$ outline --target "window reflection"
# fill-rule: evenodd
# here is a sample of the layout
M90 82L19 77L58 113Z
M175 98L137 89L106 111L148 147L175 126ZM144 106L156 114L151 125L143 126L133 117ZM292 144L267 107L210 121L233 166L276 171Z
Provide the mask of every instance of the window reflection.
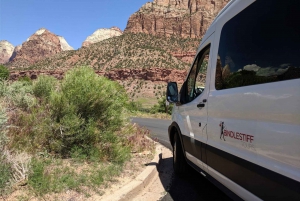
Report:
M283 4L270 0L257 1L226 23L222 29L219 47L218 57L216 67L216 77L215 86L217 90L245 86L300 78L300 62L299 58L300 52L300 11L299 7L295 6L294 1L288 0Z

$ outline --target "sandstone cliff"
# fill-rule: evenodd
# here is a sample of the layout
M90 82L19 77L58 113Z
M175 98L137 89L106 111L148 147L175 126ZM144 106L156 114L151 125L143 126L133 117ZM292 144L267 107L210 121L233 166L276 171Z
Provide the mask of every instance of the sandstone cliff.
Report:
M116 81L121 80L136 79L153 81L154 82L168 82L176 80L179 83L183 83L185 79L187 71L185 70L163 69L159 68L151 68L147 69L116 69L108 71L102 71L96 70L95 73ZM32 79L36 79L39 75L49 75L61 80L64 76L65 72L64 70L26 70L24 71L10 71L10 80L16 80L20 77L26 76Z
M74 48L70 46L67 42L64 37L60 36L58 36L60 42L61 50L64 51L70 50L74 50Z
M124 32L131 32L135 33L140 32L156 35L172 36L170 35L181 37L202 38L211 23L220 10L230 1L228 0L154 0L153 2L149 2L142 6L139 11L133 14L128 21L127 26Z
M21 50L22 46L23 45L19 45L15 47L13 52L9 60L10 61L11 61L16 57L17 53Z
M99 42L113 37L122 35L123 32L117 27L113 27L109 29L104 29L106 28L96 30L92 35L87 37L87 39L83 42L82 46L85 47L90 45L91 44Z
M12 68L18 67L19 68L26 67L24 66L29 66L40 60L45 59L45 58L56 54L60 52L74 49L70 46L69 46L65 39L52 33L46 29L42 28L43 29L40 29L28 38L27 41L22 44L14 53L14 54L10 60L9 66Z
M4 64L8 62L13 53L14 49L14 46L12 44L5 40L1 40L0 43L0 64Z

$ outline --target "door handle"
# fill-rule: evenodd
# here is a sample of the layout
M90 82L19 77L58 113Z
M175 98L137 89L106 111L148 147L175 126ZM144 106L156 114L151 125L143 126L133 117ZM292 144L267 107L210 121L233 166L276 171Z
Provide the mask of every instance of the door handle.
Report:
M196 107L200 108L205 107L205 104L204 103L200 103L196 105L198 106Z

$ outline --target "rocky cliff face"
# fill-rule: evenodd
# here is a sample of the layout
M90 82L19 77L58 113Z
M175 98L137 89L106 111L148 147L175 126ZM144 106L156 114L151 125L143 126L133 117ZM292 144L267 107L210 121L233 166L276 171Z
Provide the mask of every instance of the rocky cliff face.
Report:
M21 50L22 46L23 45L19 45L15 47L13 52L9 60L10 61L11 61L16 57L17 53Z
M70 50L74 50L74 48L70 46L67 42L64 37L60 36L58 36L60 42L61 50L64 51Z
M40 60L45 58L56 54L60 52L73 49L66 41L63 37L58 36L43 28L44 29L40 29L27 39L27 41L25 42L20 46L16 50L10 60L10 64L8 65L12 68L16 68L15 67L21 68L25 66L31 65Z
M140 32L147 33L155 35L174 36L182 37L201 38L205 33L211 23L220 10L230 1L228 0L155 0L152 2L147 3L140 8L140 10L133 14L128 21L127 26L124 32L131 32L136 33Z
M104 29L106 28L96 30L92 35L87 37L87 39L83 42L82 46L85 47L89 46L91 44L99 42L113 37L122 35L124 33L117 27L113 27L109 29Z
M1 40L0 43L0 64L4 64L8 62L14 51L14 46L12 44L5 40Z
M96 74L104 76L112 80L126 80L131 79L146 80L154 82L168 82L176 80L180 84L184 82L187 72L184 70L160 69L162 68L150 68L148 69L116 69L109 71L95 71ZM52 76L58 79L63 79L65 72L64 70L37 70L15 71L11 70L10 73L10 80L16 80L20 77L28 76L32 79L36 79L39 75L47 75Z

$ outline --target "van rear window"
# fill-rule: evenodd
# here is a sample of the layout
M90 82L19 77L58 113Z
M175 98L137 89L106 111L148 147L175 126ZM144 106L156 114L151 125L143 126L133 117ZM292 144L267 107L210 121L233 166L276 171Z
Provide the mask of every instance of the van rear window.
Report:
M227 22L222 28L216 68L216 81L215 86L217 90L239 87L244 86L274 82L300 78L300 1L296 0L257 0L252 4Z

